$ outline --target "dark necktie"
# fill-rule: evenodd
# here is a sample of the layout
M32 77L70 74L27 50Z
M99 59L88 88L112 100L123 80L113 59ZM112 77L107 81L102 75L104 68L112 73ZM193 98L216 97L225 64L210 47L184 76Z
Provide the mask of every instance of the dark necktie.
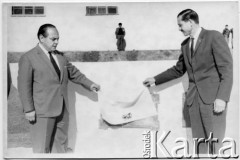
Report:
M58 75L58 76L60 80L60 75L61 73L57 64L52 55L52 52L48 52L50 56L50 60L55 70Z
M191 47L190 47L191 59L193 57L194 49L193 50L194 42L194 38L191 38Z

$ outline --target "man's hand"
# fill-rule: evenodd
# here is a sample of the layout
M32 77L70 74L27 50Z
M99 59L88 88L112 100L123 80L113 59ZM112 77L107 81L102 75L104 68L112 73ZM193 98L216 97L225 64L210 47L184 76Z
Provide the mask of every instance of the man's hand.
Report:
M25 118L31 122L34 122L35 120L35 118L36 112L34 111L26 113L25 114Z
M216 99L214 102L214 112L216 113L220 113L224 111L226 107L227 103L224 101L220 99Z
M94 84L91 85L90 90L93 91L98 92L100 89L100 85L94 83Z
M154 83L155 85L155 79L153 78L147 78L143 83L144 86L149 87L151 87Z

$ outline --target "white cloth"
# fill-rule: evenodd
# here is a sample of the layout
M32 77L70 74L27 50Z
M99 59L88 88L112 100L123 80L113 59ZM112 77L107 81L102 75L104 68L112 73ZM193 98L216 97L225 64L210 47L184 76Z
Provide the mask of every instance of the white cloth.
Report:
M101 115L104 120L111 124L115 125L122 124L138 120L156 115L157 115L157 113L155 105L152 99L151 95L147 89L140 91L136 91L135 96L131 101L125 101L121 100L109 101L105 106L101 108ZM120 96L119 99L123 99ZM127 91L126 94L128 93Z

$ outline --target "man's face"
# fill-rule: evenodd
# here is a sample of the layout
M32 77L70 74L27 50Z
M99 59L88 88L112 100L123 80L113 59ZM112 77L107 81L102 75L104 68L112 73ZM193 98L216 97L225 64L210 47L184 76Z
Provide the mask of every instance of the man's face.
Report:
M189 36L191 34L192 30L192 24L191 20L186 21L182 21L182 19L180 15L177 19L177 22L179 27L179 31L181 31L184 35L185 36Z
M42 35L40 35L40 41L47 51L52 51L56 50L58 44L59 38L59 34L56 28L48 28L47 30L47 34L48 33L46 37L45 37Z

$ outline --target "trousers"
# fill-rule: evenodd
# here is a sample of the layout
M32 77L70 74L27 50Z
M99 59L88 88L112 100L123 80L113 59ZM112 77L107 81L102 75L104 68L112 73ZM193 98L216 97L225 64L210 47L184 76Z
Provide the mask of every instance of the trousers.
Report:
M62 112L59 116L55 117L50 117L44 118L40 117L36 117L36 121L35 123L31 123L30 128L30 133L32 141L33 152L36 153L64 153L67 151L68 141L68 134L69 118L69 114L65 106L64 104Z
M216 138L218 142L213 142L208 148L208 144L206 142L201 142L195 149L196 153L203 153L203 154L207 153L214 154L218 154L219 149L222 147L222 141L224 137L225 133L226 125L226 117L227 107L223 112L219 113L215 113L213 109L214 109L214 104L204 104L204 103L198 93L199 92L196 92L192 105L188 107L189 109L189 113L192 132L192 137L194 138L208 140L210 136L211 132L212 134L212 138Z
M125 38L124 40L124 35L117 35L117 47L119 51L125 51L126 43Z

